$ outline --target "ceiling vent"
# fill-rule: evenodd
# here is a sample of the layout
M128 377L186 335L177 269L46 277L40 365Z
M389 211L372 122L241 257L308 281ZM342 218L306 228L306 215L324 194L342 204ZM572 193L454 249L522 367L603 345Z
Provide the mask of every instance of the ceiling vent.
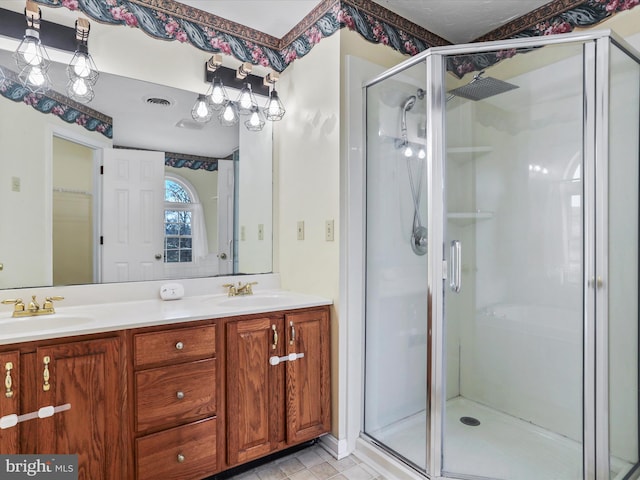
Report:
M162 107L170 107L174 103L170 100L165 98L157 97L147 97L146 96L145 101L147 104Z

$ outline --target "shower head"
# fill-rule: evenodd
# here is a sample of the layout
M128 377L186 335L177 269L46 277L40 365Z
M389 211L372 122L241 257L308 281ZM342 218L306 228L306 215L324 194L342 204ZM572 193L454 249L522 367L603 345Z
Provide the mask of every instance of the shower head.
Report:
M416 96L412 95L413 96L408 97L403 104L402 107L403 114L412 109L415 104L416 100Z
M482 100L487 98L519 87L504 81L490 77L482 77L485 71L481 71L467 84L452 90L448 92L449 96L447 100L455 96L461 97L475 101Z

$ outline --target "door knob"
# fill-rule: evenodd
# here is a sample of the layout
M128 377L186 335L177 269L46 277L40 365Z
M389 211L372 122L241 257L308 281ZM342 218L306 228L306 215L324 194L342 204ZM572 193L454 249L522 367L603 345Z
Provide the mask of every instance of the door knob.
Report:
M224 252L223 252L219 254L219 258L223 260L226 260L227 258L227 254Z
M158 254L160 253L156 254L155 255L155 259L157 260L161 260L162 258L162 254Z

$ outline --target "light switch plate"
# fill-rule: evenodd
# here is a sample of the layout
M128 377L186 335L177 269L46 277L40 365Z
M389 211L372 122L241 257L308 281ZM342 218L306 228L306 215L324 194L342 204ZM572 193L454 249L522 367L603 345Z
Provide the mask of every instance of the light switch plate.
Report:
M300 240L304 240L304 221L298 221L297 224L297 239Z
M331 220L327 220L325 226L325 240L328 241L334 241L334 221L332 218Z

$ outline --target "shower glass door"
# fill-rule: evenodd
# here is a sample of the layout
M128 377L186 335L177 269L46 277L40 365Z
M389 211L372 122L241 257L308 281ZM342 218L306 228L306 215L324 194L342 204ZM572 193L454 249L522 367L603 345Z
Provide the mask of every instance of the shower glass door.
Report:
M442 476L528 480L551 479L574 480L583 478L583 296L584 245L583 44L566 43L522 51L506 50L445 57L443 109L445 117L445 256L448 269L444 295L444 370L442 434ZM467 67L477 63L492 65L480 73Z
M364 412L364 432L370 439L419 470L426 472L428 363L427 358L427 298L426 211L427 204L425 128L425 65L422 61L398 75L368 86L366 92L367 117L366 206L365 397Z

